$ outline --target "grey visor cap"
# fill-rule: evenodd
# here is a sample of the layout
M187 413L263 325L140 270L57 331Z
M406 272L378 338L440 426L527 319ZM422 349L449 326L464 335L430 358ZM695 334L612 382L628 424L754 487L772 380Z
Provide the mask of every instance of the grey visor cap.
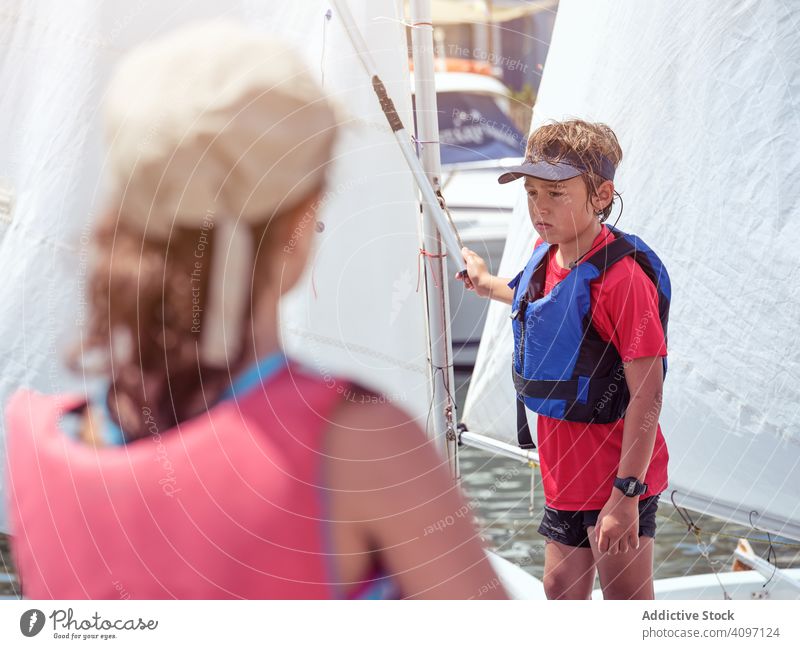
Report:
M504 184L522 177L528 176L549 181L564 181L580 175L585 172L566 162L562 161L555 163L551 163L543 160L536 162L525 162L522 164L511 168L499 177L497 182Z

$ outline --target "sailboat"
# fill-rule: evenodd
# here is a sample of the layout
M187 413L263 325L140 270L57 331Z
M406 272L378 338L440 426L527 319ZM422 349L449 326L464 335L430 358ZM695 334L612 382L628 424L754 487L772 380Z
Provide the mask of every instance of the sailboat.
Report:
M791 294L798 282L791 206L779 194L796 180L798 164L769 165L771 176L763 174L763 159L796 160L796 153L773 137L775 131L797 131L791 94L778 109L760 96L727 98L728 86L706 87L724 69L731 84L757 79L774 99L796 81L797 45L776 13L797 14L789 7L738 5L722 18L708 10L662 2L649 7L646 15L631 2L580 4L563 0L532 125L574 112L618 127L631 166L621 166L619 184L627 198L626 228L656 243L684 296L674 302L663 426L672 453L670 489L678 506L800 540L800 511L796 494L800 448L796 426L798 356L785 335L766 344L758 332L791 331L800 314ZM503 305L491 305L459 435L453 393L445 262L433 215L438 208L420 199L420 187L389 126L335 3L318 0L290 4L241 1L226 4L225 15L292 42L349 117L320 217L323 225L313 265L281 307L282 338L287 352L325 377L345 376L377 388L403 408L438 442L457 480L459 442L535 465L537 456L514 446L514 391L509 378L510 329ZM131 9L97 7L82 13L30 1L0 15L0 38L20 45L1 65L7 91L0 95L0 122L11 139L0 153L0 266L8 280L0 289L7 311L21 316L0 321L0 334L6 345L0 399L23 384L48 393L87 387L60 365L65 345L80 337L90 225L102 202L99 104L106 80L117 58L133 45L187 21L221 14L217 2L193 2L191 15L175 15L162 3L146 0ZM347 10L404 125L412 124L405 24L414 22L415 82L419 114L435 114L429 1L411 2L407 17L401 0L346 0ZM722 597L726 588L734 596L792 596L798 571L784 569L765 591L759 571L703 575L701 580L656 584L657 597ZM541 581L492 553L491 560L507 592L517 598L545 599ZM435 188L438 159L434 120L419 119L416 138L425 175ZM531 233L508 238L499 274L521 267L533 242ZM743 68L729 41L735 32L754 38ZM757 24L774 25L779 37L769 48L757 47ZM757 180L773 187L762 210L751 200ZM527 217L520 201L511 220L514 233L524 232ZM763 123L741 118L753 106L769 118ZM769 214L747 231L744 214ZM639 96L668 97L669 102L643 104ZM742 561L767 569L743 548ZM698 339L697 330L708 325L715 335ZM700 169L724 169L703 180ZM0 507L0 531L8 531L5 513ZM768 245L775 262L762 263ZM669 120L676 111L691 119Z
M747 527L756 537L789 543L800 541L800 383L800 354L795 341L800 320L798 245L800 241L800 208L788 192L800 182L800 155L795 144L799 123L800 45L796 30L800 8L781 2L732 2L724 10L699 3L611 1L561 1L531 127L576 115L613 126L626 153L615 182L626 202L619 228L643 236L664 260L672 278L674 299L670 315L669 364L660 423L670 451L669 486L660 499L679 508ZM515 448L515 394L509 369L512 347L507 305L491 304L462 418L464 442L534 463L538 456ZM743 546L735 556L752 571L720 572L655 581L656 598L800 598L800 568L779 570ZM525 265L535 240L524 203L517 203L498 275L511 277Z

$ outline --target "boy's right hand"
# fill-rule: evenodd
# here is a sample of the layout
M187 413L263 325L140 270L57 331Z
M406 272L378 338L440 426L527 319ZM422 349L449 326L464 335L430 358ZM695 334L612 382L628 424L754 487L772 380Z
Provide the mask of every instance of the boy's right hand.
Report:
M489 273L485 262L478 254L466 247L462 247L461 251L466 264L467 275L462 278L466 289L475 291L476 294L481 297L487 297L490 292L490 286L491 274Z

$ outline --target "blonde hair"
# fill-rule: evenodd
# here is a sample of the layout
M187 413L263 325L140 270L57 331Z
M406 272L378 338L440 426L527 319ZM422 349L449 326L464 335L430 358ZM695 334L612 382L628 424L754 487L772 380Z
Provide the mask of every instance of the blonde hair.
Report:
M149 239L136 227L118 218L114 210L109 210L96 226L94 233L95 258L87 281L89 314L83 339L68 355L68 364L74 371L108 377L112 380L104 398L112 420L123 428L127 442L145 436L154 428L164 431L204 411L215 402L229 384L230 376L243 368L246 361L246 344L228 368L214 368L199 364L197 352L200 334L194 319L206 309L206 296L210 282L210 264L196 265L198 245L202 241L210 258L218 244L213 234L200 229L176 227L166 242ZM279 278L270 276L268 260L288 240L298 219L297 210L288 210L257 226L249 226L258 250L253 269L252 300L256 301L266 284L277 282ZM230 333L243 339L252 334L252 322L247 318L242 331ZM87 356L94 364L85 363Z
M590 168L600 169L600 155L607 158L617 168L622 159L622 150L614 131L606 124L576 119L542 125L529 137L526 150L526 157L532 161L545 160L556 162L565 157L576 158ZM605 179L591 171L581 174L587 189L587 204ZM614 201L612 196L612 201L602 210L603 216L601 221L605 221L611 213Z

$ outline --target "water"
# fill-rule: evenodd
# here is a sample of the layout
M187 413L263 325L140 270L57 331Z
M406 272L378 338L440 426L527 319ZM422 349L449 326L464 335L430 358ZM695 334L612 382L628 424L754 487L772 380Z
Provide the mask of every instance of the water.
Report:
M0 533L0 598L14 596L15 592L14 584L13 580L15 576L13 567L10 562L10 554L8 546L8 538L4 535Z
M463 446L460 452L462 484L468 499L477 504L474 508L482 536L499 555L513 562L541 580L543 572L544 538L537 531L545 503L539 470L534 468L534 511L530 512L531 469L517 461ZM693 521L701 530L702 548L665 493L659 501L655 544L654 579L692 575L720 571L730 571L738 538L747 536L756 554L766 559L769 545L753 539L766 539L766 535L747 528L690 513ZM800 567L800 542L772 536L778 568ZM469 382L469 374L456 374L458 409L462 410ZM709 554L707 559L703 554L704 549Z

